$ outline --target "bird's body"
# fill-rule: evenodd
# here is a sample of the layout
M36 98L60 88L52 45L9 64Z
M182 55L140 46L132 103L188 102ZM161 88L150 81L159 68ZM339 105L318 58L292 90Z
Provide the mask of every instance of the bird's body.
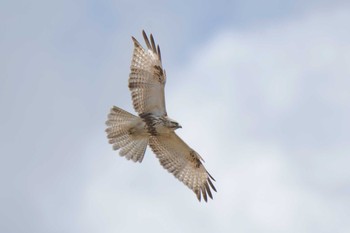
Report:
M108 116L106 133L109 139L109 143L113 144L113 149L120 149L120 155L137 162L142 162L147 145L149 145L159 160L162 166L196 193L198 199L201 200L202 195L207 202L207 195L212 198L211 189L216 190L212 182L213 178L206 170L202 164L203 160L198 153L189 147L175 132L175 130L182 127L175 121L168 117L165 106L164 88L166 81L166 74L162 67L160 49L156 47L152 34L150 37L151 41L149 41L147 36L143 30L143 35L148 49L146 51L133 36L134 50L131 66L131 72L129 78L129 88L131 92L134 107L139 116L134 115L114 106Z

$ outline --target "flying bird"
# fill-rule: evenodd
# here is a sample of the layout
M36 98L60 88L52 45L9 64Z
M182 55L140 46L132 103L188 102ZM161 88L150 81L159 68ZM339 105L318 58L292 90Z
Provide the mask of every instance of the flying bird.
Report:
M166 111L164 89L166 81L166 73L162 66L162 60L159 45L156 46L153 36L150 33L150 41L144 30L143 35L147 48L143 48L137 40L132 36L134 47L128 84L132 98L133 106L138 115L136 116L115 106L112 107L108 116L106 133L110 144L112 144L114 150L120 150L119 154L127 159L136 162L142 162L148 144L159 160L161 165L192 190L193 190L200 202L202 197L207 202L208 196L212 199L211 189L216 191L212 181L216 181L208 172L203 165L204 161L199 154L187 145L175 132L176 129L181 128L180 124L168 116Z

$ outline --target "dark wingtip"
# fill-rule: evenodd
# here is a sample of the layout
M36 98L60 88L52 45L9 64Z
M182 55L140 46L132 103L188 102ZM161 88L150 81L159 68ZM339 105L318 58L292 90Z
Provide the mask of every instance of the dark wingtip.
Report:
M158 56L160 61L162 61L161 57L161 53L159 45L157 45Z
M156 48L155 41L152 34L150 34L151 45L152 47L152 51L157 54Z
M207 202L208 202L209 198L212 199L213 199L213 196L211 191L210 188L211 187L216 193L216 189L215 188L210 181L208 186L208 182L205 183L204 186L203 186L196 190L194 190L194 192L196 195L199 202L201 202L203 196L204 201ZM209 185L211 186L209 187Z
M216 188L215 187L209 178L207 179L209 184L214 191L217 192Z
M131 36L132 39L135 47L141 47L141 46L138 41L135 37Z
M205 201L206 203L207 201L207 194L205 188L202 187L201 189L203 197Z
M201 201L201 194L199 190L196 190L195 193L199 202Z
M215 181L216 181L210 174L208 171L207 173L212 180Z
M208 183L205 183L205 188L210 198L213 199L212 192L211 194L210 187L209 188Z
M146 30L142 30L142 34L144 38L146 37L147 39L147 35L145 31Z
M147 36L146 32L144 30L142 31L143 37L144 39L148 49L151 49L151 45Z

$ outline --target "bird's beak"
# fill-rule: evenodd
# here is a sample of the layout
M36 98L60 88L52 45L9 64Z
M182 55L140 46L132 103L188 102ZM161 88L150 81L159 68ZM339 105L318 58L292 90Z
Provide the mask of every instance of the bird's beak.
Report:
M177 128L182 128L182 126L180 125L178 125Z

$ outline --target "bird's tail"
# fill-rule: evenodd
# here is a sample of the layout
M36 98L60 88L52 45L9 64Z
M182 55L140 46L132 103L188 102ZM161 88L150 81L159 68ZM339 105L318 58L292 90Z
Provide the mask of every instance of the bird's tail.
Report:
M107 127L106 131L108 139L110 144L113 144L113 149L116 150L120 149L119 154L129 160L131 159L135 162L142 162L148 142L149 138L145 125L141 118L134 115L115 106L113 106L108 116L108 120L106 122Z

